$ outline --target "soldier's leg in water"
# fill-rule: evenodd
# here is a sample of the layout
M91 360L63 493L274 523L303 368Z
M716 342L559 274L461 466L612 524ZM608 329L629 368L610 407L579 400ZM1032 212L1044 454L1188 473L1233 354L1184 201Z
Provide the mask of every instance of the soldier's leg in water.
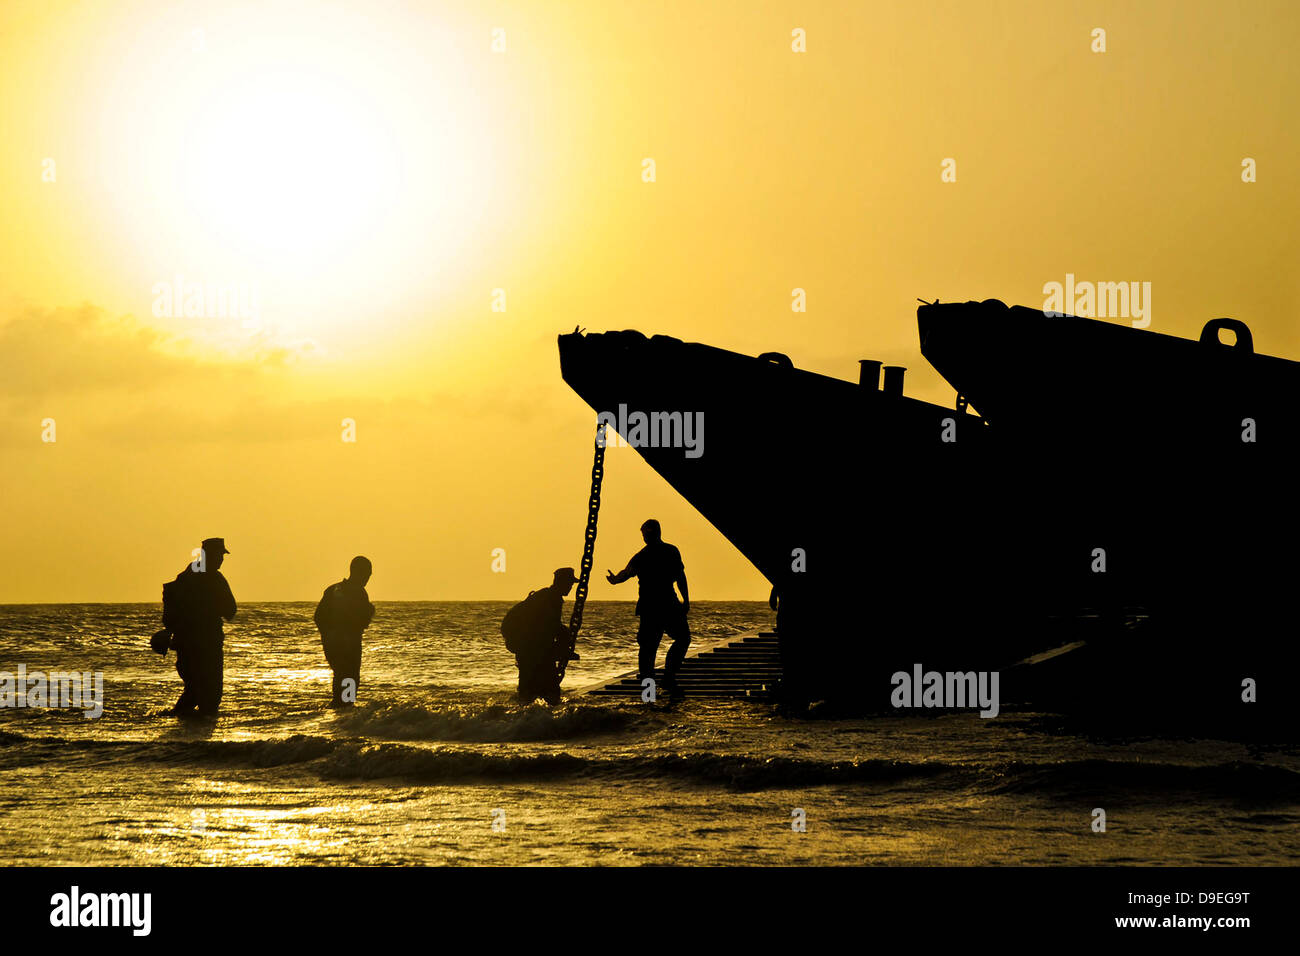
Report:
M202 647L200 654L201 665L198 681L198 709L201 714L215 715L218 711L223 692L223 641L207 641Z
M183 690L172 710L176 714L192 713L197 705L197 694L195 690L192 677L188 680L182 675L183 685Z
M517 695L519 702L527 704L532 703L536 698L535 662L528 658L516 654L519 677Z
M188 650L178 645L176 651L176 669L183 683L182 693L173 708L173 712L178 714L191 712L197 704L197 694L195 688L193 671Z
M322 635L322 645L327 662L331 668L332 676L331 704L335 706L343 705L343 679L349 676L347 668L341 639L336 634Z
M655 661L663 633L663 629L661 623L647 616L641 616L637 639L639 649L638 662L638 677L642 680L655 677Z
M560 688L563 678L560 667L569 661L570 646L567 632L553 640L551 654L544 672L547 692L544 696L548 703L552 705L558 704L561 699L561 692Z
M678 618L668 623L667 632L672 642L666 656L665 671L665 679L670 680L674 679L688 650L691 640L688 622L685 615L681 614Z
M552 704L559 702L558 677L555 662L545 658L526 657L518 660L520 672L518 698L521 703L530 704L540 697Z
M223 697L224 687L224 640L216 644L213 655L214 669L210 685L212 689L212 709L214 713L219 706Z
M359 697L360 672L361 664L361 638L358 634L355 639L349 639L344 650L342 665L342 679L351 681L350 687L344 687L342 692L346 695L343 702L347 704L355 704Z
M543 697L550 705L554 706L560 703L562 699L560 688L561 678L557 661L548 660L544 669L539 670L544 690Z

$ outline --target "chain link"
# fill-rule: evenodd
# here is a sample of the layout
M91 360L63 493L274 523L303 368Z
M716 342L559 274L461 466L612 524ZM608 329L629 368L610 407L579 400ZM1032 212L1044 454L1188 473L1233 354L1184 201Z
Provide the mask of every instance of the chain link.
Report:
M597 426L588 510L588 517L585 531L583 552L569 626L569 651L573 652L581 625L593 563L604 466L606 422L601 421ZM559 675L563 675L568 662L561 662Z

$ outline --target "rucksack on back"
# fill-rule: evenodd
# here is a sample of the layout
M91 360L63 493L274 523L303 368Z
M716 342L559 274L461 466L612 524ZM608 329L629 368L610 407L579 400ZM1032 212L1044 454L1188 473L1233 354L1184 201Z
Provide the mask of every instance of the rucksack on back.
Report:
M501 624L501 630L508 651L517 654L526 649L531 644L539 642L546 623L540 618L546 607L538 597L543 592L539 590L532 592L508 611Z
M323 633L331 628L335 623L336 613L337 583L326 588L314 613L313 620L319 631Z
M175 580L164 583L162 591L162 623L166 629L175 632L184 630L188 622L186 612L188 605L180 580Z

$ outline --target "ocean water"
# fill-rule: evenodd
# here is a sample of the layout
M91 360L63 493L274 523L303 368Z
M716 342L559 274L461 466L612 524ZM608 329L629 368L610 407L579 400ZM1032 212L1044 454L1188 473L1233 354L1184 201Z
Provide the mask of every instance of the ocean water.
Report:
M1295 748L1192 739L1093 739L1065 731L1050 715L1006 712L992 721L964 715L815 719L785 716L765 702L694 700L649 704L572 696L555 708L514 702L515 669L497 631L507 603L381 603L365 639L360 704L350 712L329 709L329 676L306 602L245 605L227 629L223 713L213 721L182 721L161 714L180 693L173 659L149 652L146 639L158 626L158 605L33 605L0 607L0 671L100 670L104 677L104 714L89 720L78 710L0 709L0 859L9 864L273 865L292 864L784 864L1291 864L1300 857L1300 757ZM591 603L566 688L582 687L635 668L635 621L630 603ZM773 624L764 603L692 603L692 625L700 645ZM1106 813L1106 832L1093 831L1096 807Z

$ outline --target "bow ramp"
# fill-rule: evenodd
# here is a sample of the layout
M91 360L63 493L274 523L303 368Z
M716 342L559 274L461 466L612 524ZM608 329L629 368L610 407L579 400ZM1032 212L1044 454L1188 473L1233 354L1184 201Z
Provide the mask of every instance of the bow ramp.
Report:
M677 684L686 698L727 698L768 697L781 677L782 669L775 632L766 631L743 635L688 657L683 662L677 676ZM579 692L599 696L640 698L643 689L634 670L610 682L596 685ZM662 678L662 671L657 671L657 677Z

